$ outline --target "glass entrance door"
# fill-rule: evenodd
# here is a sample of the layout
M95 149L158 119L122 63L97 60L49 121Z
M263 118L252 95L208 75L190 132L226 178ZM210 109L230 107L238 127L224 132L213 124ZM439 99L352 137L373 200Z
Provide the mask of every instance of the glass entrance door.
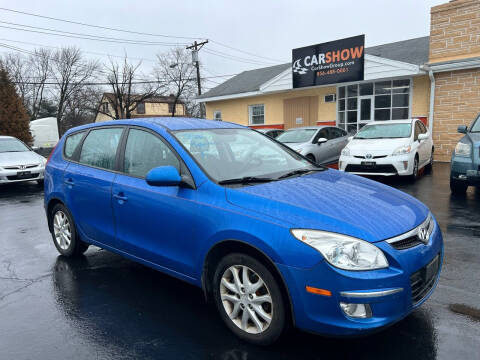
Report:
M367 96L361 96L357 99L359 99L358 108L358 124L357 131L362 128L365 124L372 121L373 119L373 96L369 95Z

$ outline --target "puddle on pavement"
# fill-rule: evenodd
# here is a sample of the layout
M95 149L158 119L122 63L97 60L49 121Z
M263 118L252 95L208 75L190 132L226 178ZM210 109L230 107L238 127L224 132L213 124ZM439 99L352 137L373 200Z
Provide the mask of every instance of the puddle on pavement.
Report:
M450 310L455 313L467 316L472 319L478 321L480 321L480 309L478 309L462 304L450 304L449 307Z

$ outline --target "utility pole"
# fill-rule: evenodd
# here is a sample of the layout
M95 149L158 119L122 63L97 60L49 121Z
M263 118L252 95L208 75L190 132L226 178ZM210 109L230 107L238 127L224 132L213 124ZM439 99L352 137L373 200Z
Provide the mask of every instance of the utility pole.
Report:
M198 95L200 96L202 94L201 87L200 67L199 63L198 52L204 45L208 43L208 40L204 40L206 41L200 42L195 41L192 45L186 47L186 49L188 49L192 50L192 61L195 67L196 67L197 79ZM203 119L205 116L204 107L204 103L200 103L200 115Z

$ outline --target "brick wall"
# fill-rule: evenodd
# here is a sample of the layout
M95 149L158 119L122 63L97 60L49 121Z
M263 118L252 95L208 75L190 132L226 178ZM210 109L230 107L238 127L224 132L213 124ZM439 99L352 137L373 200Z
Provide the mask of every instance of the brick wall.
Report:
M480 56L480 0L455 0L432 8L431 13L430 44L430 63L440 62L454 60L464 58Z
M437 73L435 75L436 82L435 87L434 120L433 138L435 146L435 159L442 161L450 161L451 154L456 144L462 135L457 133L457 127L460 125L469 125L480 111L480 69L463 70Z
M469 124L480 111L480 68L475 69L459 70L435 73L435 81L434 123L433 136L435 147L435 160L450 161L452 151L461 136L457 131L458 125ZM480 56L480 0L454 0L432 8L431 13L430 53L429 63L433 64L441 62L447 62Z

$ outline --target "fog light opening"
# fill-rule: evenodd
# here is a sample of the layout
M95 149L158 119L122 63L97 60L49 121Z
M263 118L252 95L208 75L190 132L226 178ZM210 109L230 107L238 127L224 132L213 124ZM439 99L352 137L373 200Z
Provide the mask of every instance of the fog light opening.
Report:
M406 170L408 167L408 161L403 161L404 169Z
M340 306L345 315L349 317L356 318L368 318L372 317L372 314L371 309L369 304L349 303L340 302Z

